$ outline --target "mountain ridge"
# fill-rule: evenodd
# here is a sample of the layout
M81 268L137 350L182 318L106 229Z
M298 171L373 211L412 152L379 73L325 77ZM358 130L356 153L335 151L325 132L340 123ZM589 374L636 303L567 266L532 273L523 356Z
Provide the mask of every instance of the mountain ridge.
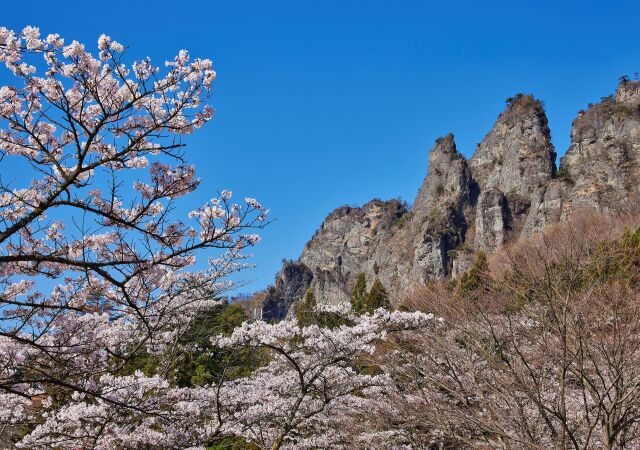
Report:
M376 276L394 295L415 284L443 278L457 277L468 268L476 251L491 252L522 237L530 236L557 222L566 220L576 212L588 208L615 214L636 207L639 198L640 170L640 82L622 78L614 94L578 113L572 124L570 147L556 168L556 155L542 102L530 95L518 94L506 100L508 104L468 160L459 152L451 133L437 139L429 152L426 176L410 209L400 200L372 200L359 207L341 206L327 215L296 261L284 262L274 285L266 288L263 306L265 319L281 319L295 311L296 304L308 288L312 288L319 302L338 303L349 301L349 293L358 273L364 272L371 284Z

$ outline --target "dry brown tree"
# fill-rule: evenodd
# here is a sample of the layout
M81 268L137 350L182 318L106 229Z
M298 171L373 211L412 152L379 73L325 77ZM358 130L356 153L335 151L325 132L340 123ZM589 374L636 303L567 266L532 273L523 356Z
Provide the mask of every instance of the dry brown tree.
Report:
M429 311L443 318L441 325L421 333L406 334L396 341L396 351L386 351L377 364L393 376L398 389L357 418L389 441L388 447L405 445L414 448L509 448L612 449L637 448L640 443L638 425L640 407L640 232L624 227L632 221L617 220L590 214L554 228L530 240L521 242L489 258L489 264L473 271L473 279L453 286L442 283L417 289L405 301L405 307Z

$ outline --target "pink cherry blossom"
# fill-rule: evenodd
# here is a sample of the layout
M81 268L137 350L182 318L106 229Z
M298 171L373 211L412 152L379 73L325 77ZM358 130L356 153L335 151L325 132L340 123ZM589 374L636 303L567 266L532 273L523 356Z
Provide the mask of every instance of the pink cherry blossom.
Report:
M193 166L184 163L189 155L179 137L205 125L214 114L207 102L215 75L209 59L191 59L184 50L167 65L154 65L149 58L129 66L124 59L124 46L106 35L100 35L96 51L75 40L65 45L63 37L52 33L42 40L39 29L27 26L19 33L0 27L0 61L14 78L11 85L0 87L0 157L26 166L15 184L0 184L0 395L0 433L12 433L28 424L32 433L22 437L21 448L121 448L154 445L173 447L202 444L205 438L218 432L219 426L211 408L213 392L174 389L162 376L119 375L129 359L140 349L155 355L168 354L199 310L217 303L216 297L234 286L226 277L247 266L241 250L258 242L255 231L263 227L265 210L257 204L239 210L229 203L230 194L198 209L203 217L181 217L175 214L178 199L193 192L200 185ZM195 269L200 254L204 265ZM223 214L212 214L210 208L218 208Z

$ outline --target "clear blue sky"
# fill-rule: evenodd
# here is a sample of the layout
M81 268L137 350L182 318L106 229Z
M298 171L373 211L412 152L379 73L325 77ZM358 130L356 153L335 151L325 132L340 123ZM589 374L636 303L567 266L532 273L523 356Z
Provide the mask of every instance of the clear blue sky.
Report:
M557 153L564 154L569 144L570 124L578 110L612 92L619 75L640 72L640 2L636 1L334 1L125 1L15 1L2 3L2 26L19 29L28 24L39 26L44 34L52 32L93 45L102 31L130 47L132 59L150 55L155 62L170 58L183 47L194 55L213 59L218 76L212 101L218 117L189 140L189 160L196 165L204 182L196 196L198 201L225 187L242 196L254 196L270 208L276 221L262 233L263 241L254 250L256 269L243 273L249 292L271 283L282 258L297 258L324 216L341 204L359 205L373 198L402 198L411 202L426 172L427 152L437 137L453 131L460 151L469 156L504 106L504 99L517 92L532 93L545 102Z

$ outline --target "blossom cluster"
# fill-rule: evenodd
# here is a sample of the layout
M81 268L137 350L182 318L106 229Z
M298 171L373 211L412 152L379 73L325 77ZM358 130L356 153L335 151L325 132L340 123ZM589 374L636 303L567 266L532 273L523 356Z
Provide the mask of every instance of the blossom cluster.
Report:
M99 36L96 51L76 41L69 42L55 33L44 37L35 26L18 31L0 28L0 61L13 77L14 84L0 87L0 158L22 168L17 183L9 176L0 177L0 390L4 404L0 407L0 435L17 433L23 448L116 448L150 445L185 446L194 435L207 436L205 418L195 426L193 408L200 408L207 417L212 393L171 388L162 375L127 374L132 360L142 353L170 359L183 333L202 308L217 304L219 296L233 285L227 275L247 267L243 250L259 241L255 232L265 226L267 210L254 200L236 206L227 190L199 210L210 211L212 206L225 210L224 216L207 213L206 218L177 217L178 201L195 190L200 182L193 166L187 164L182 137L205 125L214 115L207 102L216 76L211 60L193 58L184 50L166 63L156 66L149 58L126 64L126 46L106 35ZM194 268L201 253L203 265ZM201 406L190 400L200 398Z
M341 429L339 421L351 412L358 410L368 403L368 398L379 398L382 393L393 388L390 378L384 373L372 375L360 372L357 367L364 357L373 353L377 344L386 339L387 333L424 328L435 322L434 316L417 312L411 313L379 309L370 315L355 315L345 306L332 309L340 312L346 323L331 329L314 325L302 327L293 319L273 324L260 321L246 322L227 337L220 336L214 339L215 344L225 348L242 347L269 349L271 357L270 363L249 377L225 383L222 393L225 411L229 418L222 424L221 430L232 435L241 436L263 448L311 448L333 446L345 439L345 430Z
M392 379L383 371L367 371L361 368L391 334L424 328L438 321L428 314L381 310L358 316L345 307L326 307L326 312L342 317L337 327L302 326L293 320L278 323L246 322L229 334L213 337L211 346L228 354L247 349L263 352L264 360L251 374L236 378L222 376L207 383L180 388L168 374L180 361L176 354L196 344L183 341L200 313L218 305L221 295L233 285L228 275L247 267L245 250L260 241L257 232L267 224L268 210L252 196L236 201L231 191L224 190L184 217L177 216L179 200L195 191L200 183L194 167L187 164L181 136L194 132L213 117L213 109L205 104L216 75L210 60L193 58L184 50L160 67L145 59L125 65L126 47L103 33L98 39L96 55L78 41L67 42L55 33L43 38L37 28L27 27L19 33L0 27L0 60L16 79L16 85L0 87L0 159L11 158L31 171L24 185L5 185L0 177L0 445L6 434L20 448L38 449L115 448L204 448L218 438L234 436L263 449L341 447L349 437L339 421L373 405L373 399L394 394ZM156 364L139 371L139 358L148 358ZM233 170L232 161L224 169Z

